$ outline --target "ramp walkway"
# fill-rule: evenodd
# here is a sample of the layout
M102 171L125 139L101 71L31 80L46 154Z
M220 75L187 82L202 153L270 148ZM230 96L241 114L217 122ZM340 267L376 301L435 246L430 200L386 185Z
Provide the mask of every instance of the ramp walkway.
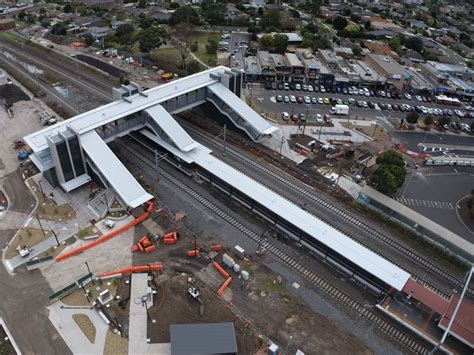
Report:
M195 148L197 144L181 126L176 121L161 104L156 105L144 110L151 118L150 126L159 136L163 132L174 144L180 151L187 152Z
M237 96L228 89L222 83L216 83L208 86L207 100L213 103L220 112L225 115L239 128L243 130L255 141L256 141L263 136L269 135L278 130L278 128L272 125L258 114Z
M122 200L129 208L136 208L154 197L147 193L110 149L98 134L94 131L90 131L81 135L80 140L84 151L96 166L99 166L102 174Z

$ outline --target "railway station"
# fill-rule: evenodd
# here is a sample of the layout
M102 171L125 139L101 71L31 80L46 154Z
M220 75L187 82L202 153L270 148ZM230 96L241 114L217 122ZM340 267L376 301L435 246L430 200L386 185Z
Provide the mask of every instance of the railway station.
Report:
M256 142L278 130L240 100L241 73L220 66L143 92L134 84L115 89L113 102L27 136L25 140L33 151L31 159L52 186L60 186L64 191L69 192L93 180L113 191L128 209L133 209L152 199L106 144L126 134L139 141L148 143L151 150L166 154L165 160L187 174L196 176L221 192L267 222L281 234L300 245L362 287L378 296L385 311L390 307L389 300L410 295L429 310L440 315L439 327L443 327L453 312L451 302L446 301L442 310L435 307L425 295L431 291L415 279L410 273L266 187L220 160L208 148L193 140L175 120L172 115L208 102L252 140ZM467 339L466 344L472 346L472 337L474 330L463 326L468 321L463 317L455 320L452 332L458 330L461 340ZM471 318L473 304L463 303L464 314ZM436 344L436 339L422 332L428 341Z

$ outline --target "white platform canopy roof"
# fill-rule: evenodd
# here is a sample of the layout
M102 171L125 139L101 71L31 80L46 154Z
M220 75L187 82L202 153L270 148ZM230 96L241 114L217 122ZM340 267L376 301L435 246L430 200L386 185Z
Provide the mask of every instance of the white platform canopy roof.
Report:
M110 149L98 134L94 130L81 135L80 138L82 147L88 156L97 167L100 167L100 171L110 184L115 191L120 197L122 201L132 208L138 207L145 202L152 199L154 197L147 193Z

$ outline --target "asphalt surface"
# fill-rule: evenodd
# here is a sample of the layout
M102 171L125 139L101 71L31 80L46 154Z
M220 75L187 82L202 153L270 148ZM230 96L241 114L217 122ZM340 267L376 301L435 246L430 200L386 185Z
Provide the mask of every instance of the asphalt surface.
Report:
M435 144L449 145L458 146L467 146L474 147L474 136L462 135L444 134L436 132L411 132L395 131L390 133L390 135L399 142L404 145L409 149L415 151L419 151L418 143ZM469 153L473 156L473 151ZM431 154L434 152L427 152Z
M330 109L331 105L327 104L307 104L276 102L275 96L280 95L284 96L293 95L297 97L302 96L342 99L347 98L351 98L357 101L364 101L376 103L392 104L404 104L420 106L424 106L428 108L437 108L454 110L456 107L426 102L420 102L415 99L410 100L375 97L368 97L361 95L348 95L326 92L326 93L302 91L290 91L256 89L252 89L252 99L262 112L273 112L306 113L313 115L317 113L322 114L328 114ZM379 116L389 119L398 119L405 118L407 114L406 112L373 109L360 107L353 105L350 109L350 114L354 119L356 116L372 118ZM454 121L470 124L471 120L467 118L459 119L455 114L450 118Z
M0 267L0 316L4 318L16 342L23 354L70 354L71 352L51 323L48 318L48 313L45 307L48 305L48 295L53 293L46 280L38 270L28 272L24 269L14 276L8 274L2 263ZM4 185L5 190L9 195L11 202L10 209L17 211L27 213L31 212L35 204L34 198L24 184L21 173L17 172L10 175ZM0 245L5 245L15 234L16 230L4 230L0 229Z
M460 171L454 167L439 169L437 166L432 168L426 168L416 172L407 178L405 185L400 191L396 199L401 203L457 234L462 238L474 243L474 233L467 228L459 218L456 209L459 200L468 195L474 187L474 168L464 168Z

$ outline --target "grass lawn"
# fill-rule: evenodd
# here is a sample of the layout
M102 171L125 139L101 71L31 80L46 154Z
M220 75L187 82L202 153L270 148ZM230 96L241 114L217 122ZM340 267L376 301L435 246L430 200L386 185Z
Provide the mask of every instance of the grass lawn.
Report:
M220 40L220 36L219 32L195 32L190 35L189 39L189 43L198 42L198 50L193 53L205 63L209 65L215 65L217 58L216 53L210 54L206 53L206 46L207 42L211 39L217 42L221 41Z
M0 37L4 39L10 41L14 41L23 42L25 41L21 38L9 32L3 31L0 32Z
M51 199L47 198L45 199L38 185L31 178L28 182L29 185L34 192L38 200L38 207L36 212L38 213L41 219L49 220L62 221L66 221L75 217L75 212L69 204L56 205Z
M16 249L17 246L26 246L30 248L53 235L51 232L45 230L46 235L45 237L40 229L31 228L27 227L20 230L20 231L16 238L12 242L5 252L5 259L10 259L20 254L18 252Z
M96 333L96 329L94 325L88 316L84 314L74 314L72 317L73 319L91 343L95 343Z
M173 47L164 47L156 49L152 52L151 56L155 63L158 68L167 72L177 73L181 77L186 76L186 71L178 66L178 64L181 60L181 56L180 52L177 48Z

